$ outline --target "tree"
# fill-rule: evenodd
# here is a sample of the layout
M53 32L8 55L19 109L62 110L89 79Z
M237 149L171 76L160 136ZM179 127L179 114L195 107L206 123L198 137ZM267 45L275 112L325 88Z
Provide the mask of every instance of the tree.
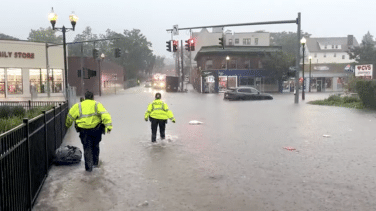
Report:
M270 44L273 46L282 46L282 50L292 55L296 55L297 52L296 52L299 47L300 49L300 46L297 46L297 33L295 32L278 32L276 33L271 33L270 36L270 40L271 38ZM308 33L301 32L301 37L305 37L308 38L312 35Z
M92 52L94 48L94 43L95 42L89 42L79 43L77 42L87 41L91 41L99 39L97 35L92 33L92 30L90 26L87 26L83 31L81 34L77 34L73 41L74 44L69 44L68 47L69 56L81 56L81 45L83 45L83 56L86 57L91 57L93 56ZM98 41L95 46L97 48L98 48L100 43Z
M372 35L369 32L363 36L362 42L360 46L349 48L348 54L349 54L350 59L355 59L356 63L363 64L374 64L375 67L376 59L376 50L375 45L376 43Z
M9 40L19 40L19 39L5 34L1 33L0 34L0 39Z
M56 31L51 28L52 27L44 28L40 27L42 28L35 30L32 29L30 33L29 34L29 38L28 36L27 40L37 42L46 42L60 44L63 42L62 35L56 36Z
M289 76L288 77L289 68L293 66L294 66L296 60L295 56L287 52L281 51L279 51L274 53L268 54L265 55L265 59L263 61L263 65L265 69L273 71L272 72L272 76L271 74L272 79L277 80L280 87L279 88L281 91L282 85L282 81L283 81L287 80Z

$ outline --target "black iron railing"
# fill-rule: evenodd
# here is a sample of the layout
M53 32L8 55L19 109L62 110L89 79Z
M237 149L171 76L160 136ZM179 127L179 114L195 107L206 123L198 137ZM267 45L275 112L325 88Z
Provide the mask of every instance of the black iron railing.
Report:
M10 107L18 106L22 106L25 110L29 110L33 108L48 106L52 105L53 106L59 106L59 104L63 104L66 102L64 101L33 101L29 100L27 101L0 101L0 106L12 106Z
M0 135L0 211L27 210L31 210L34 203L48 174L48 171L52 163L55 151L61 144L66 133L67 129L64 122L68 112L68 104L64 102L56 106L52 109L32 119L24 119L23 124L7 132Z

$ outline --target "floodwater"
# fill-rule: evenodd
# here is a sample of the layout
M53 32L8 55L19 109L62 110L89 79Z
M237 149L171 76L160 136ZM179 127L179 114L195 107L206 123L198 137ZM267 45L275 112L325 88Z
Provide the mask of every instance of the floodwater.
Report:
M114 128L111 133L104 136L101 143L101 166L90 173L84 172L84 162L73 166L53 166L33 210L59 211L72 210L151 210L155 211L220 210L376 210L376 152L376 141L374 129L376 125L376 113L343 108L310 105L300 101L298 105L294 104L294 94L276 94L272 101L223 101L223 94L199 94L190 89L188 93L162 93L162 98L174 113L176 120L176 124L169 122L166 129L167 139L151 145L150 122L144 122L144 113L148 105L154 98L155 91L148 88L136 87L117 95L98 97L97 100L103 103L112 116ZM83 149L77 134L72 128L67 135L64 144L74 145ZM328 97L326 93L307 93L306 101ZM199 125L188 124L192 119L204 123ZM290 147L296 150L287 150L283 147Z

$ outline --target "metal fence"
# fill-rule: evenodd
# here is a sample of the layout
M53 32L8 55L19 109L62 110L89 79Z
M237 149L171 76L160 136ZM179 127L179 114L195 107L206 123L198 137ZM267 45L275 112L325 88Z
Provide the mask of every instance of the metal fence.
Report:
M55 150L60 147L67 130L65 126L65 119L68 112L68 104L65 102L58 106L32 119L24 119L23 124L7 132L0 135L0 211L31 210L34 203L48 174L48 171L53 161Z
M0 106L9 106L13 107L18 106L22 106L25 110L29 110L33 108L47 106L53 105L54 106L59 106L59 104L62 104L66 102L62 101L33 101L29 100L27 101L0 101Z

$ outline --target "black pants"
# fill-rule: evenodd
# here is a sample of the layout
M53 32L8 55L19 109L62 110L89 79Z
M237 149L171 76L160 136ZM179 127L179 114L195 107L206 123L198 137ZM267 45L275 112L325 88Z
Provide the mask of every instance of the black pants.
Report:
M168 120L164 120L158 119L150 118L151 122L152 136L152 142L156 142L156 138L158 125L159 125L160 133L161 140L165 138L165 129L167 121Z
M81 142L83 145L84 152L85 166L86 171L92 171L93 165L98 165L99 161L99 155L100 151L99 144L101 140L102 136L102 130L100 126L98 126L92 129L80 129L80 136Z

